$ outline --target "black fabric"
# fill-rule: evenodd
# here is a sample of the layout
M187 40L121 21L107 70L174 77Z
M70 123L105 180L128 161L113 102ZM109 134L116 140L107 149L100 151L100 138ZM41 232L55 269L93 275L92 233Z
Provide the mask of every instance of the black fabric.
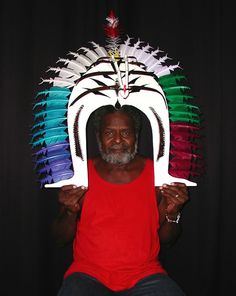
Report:
M234 276L236 259L235 250L235 199L234 180L235 158L235 112L236 102L234 93L235 49L235 19L233 5L226 1L217 0L181 1L94 0L66 1L12 1L2 0L0 5L1 23L0 47L1 131L1 201L0 208L1 242L0 247L1 289L7 291L6 295L30 295L39 296L56 295L64 272L71 260L71 245L60 249L55 246L49 231L49 226L57 211L56 189L40 189L36 181L29 142L31 138L30 131L32 120L32 103L41 79L49 66L54 66L59 57L65 57L69 51L75 51L92 40L100 44L105 44L103 28L108 13L112 8L119 17L123 33L147 42L155 48L159 47L177 62L180 61L203 115L204 136L203 141L206 166L206 174L198 182L198 186L190 189L191 201L186 205L183 215L183 233L176 245L169 250L164 250L162 256L163 263L171 276L180 284L189 296L227 295L235 286Z

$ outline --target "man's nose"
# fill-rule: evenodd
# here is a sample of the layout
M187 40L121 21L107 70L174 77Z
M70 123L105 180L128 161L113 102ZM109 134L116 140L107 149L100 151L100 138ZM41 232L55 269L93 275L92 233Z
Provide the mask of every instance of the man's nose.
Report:
M121 135L118 131L115 135L115 139L114 139L116 143L120 143L122 139Z

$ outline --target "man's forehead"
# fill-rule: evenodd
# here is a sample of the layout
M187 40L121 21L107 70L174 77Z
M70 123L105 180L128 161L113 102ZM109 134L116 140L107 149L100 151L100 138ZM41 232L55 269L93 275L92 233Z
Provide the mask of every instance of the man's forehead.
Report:
M114 113L109 113L103 116L103 117L101 121L103 127L106 126L106 127L111 126L111 127L114 126L120 125L119 126L133 127L134 124L133 121L132 117L127 113L125 112L112 112Z

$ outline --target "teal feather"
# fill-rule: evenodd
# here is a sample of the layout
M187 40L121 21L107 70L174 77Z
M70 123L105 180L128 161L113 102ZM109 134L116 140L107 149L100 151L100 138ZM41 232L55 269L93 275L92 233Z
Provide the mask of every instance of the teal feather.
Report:
M66 151L65 147L69 148L67 124L67 106L71 92L68 88L62 87L51 87L51 88L38 92L36 96L36 101L33 107L35 124L32 127L32 136L31 143L32 147L35 151L34 156L36 159L37 168L38 173L42 173L43 169L42 166L45 167L47 166L47 170L44 172L48 174L45 180L48 179L62 178L64 176L52 176L52 171L61 159L67 163L67 167L70 167L71 163L70 154L70 150ZM70 169L69 177L73 175L73 173ZM41 185L44 182L42 178L40 179Z
M32 127L32 130L41 129L39 128L43 129L47 129L55 127L66 126L67 126L67 118L65 117L62 117L58 118L42 121L36 124L35 123Z
M69 134L67 132L67 127L63 126L65 127L55 127L47 129L42 129L37 132L33 134L32 138L32 142L36 137L41 136L42 136L46 138L52 136L57 136L55 135L62 136L60 135L65 135Z
M59 96L57 95L64 96L68 97L71 93L71 92L68 88L56 87L52 87L48 90L44 90L37 93L36 98L39 96L43 95L46 96L50 95L52 97L54 96L57 97Z
M48 109L58 109L66 107L68 103L68 100L66 99L58 99L54 100L56 99L47 98L47 99L42 100L39 102L35 103L34 108L33 106L33 110L39 107L44 107Z
M65 135L56 136L58 135L54 136L51 136L47 138L42 138L36 141L31 143L33 148L37 147L39 145L50 145L54 144L59 143L66 140L67 138L68 140L68 134L63 134Z
M56 119L56 118L65 116L67 112L67 109L65 108L61 109L51 110L46 110L39 112L34 115L35 119L42 117L48 119Z

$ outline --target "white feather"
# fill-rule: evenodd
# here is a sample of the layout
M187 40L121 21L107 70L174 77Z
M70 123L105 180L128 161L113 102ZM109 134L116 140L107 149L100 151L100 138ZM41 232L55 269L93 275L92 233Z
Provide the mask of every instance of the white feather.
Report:
M108 53L104 47L102 47L98 44L92 41L90 42L94 47L95 51L99 56L100 57L105 57L109 56Z
M137 60L142 60L143 59L143 55L147 56L146 55L146 54L149 50L151 47L148 43L147 45L143 47L139 50L139 54L136 56Z
M160 67L160 68L155 70L154 74L158 76L159 77L170 74L170 72L175 70L176 68L180 68L179 63L175 65L173 65Z
M158 49L160 48L156 49L156 50L151 52L143 62L144 64L148 64L146 63L148 62L150 58L154 57L157 53L162 52Z
M172 59L168 57L167 54L164 56L159 58L159 60L162 64L163 63L168 59Z
M84 47L80 48L84 50L86 54L85 54L93 63L96 62L99 57L93 50L92 50Z
M173 71L178 68L181 69L183 69L179 66L180 62L177 63L179 64L174 65L170 65L169 67L171 71Z
M109 25L107 26L112 27L117 27L119 22L119 19L114 17L110 18L112 17L107 17L106 19L109 23Z
M80 63L76 62L78 61L72 60L61 58L57 61L57 63L60 62L64 62L65 65L69 68L73 70L78 74L86 72L86 67Z
M85 56L84 55L73 52L70 52L67 54L72 55L76 58L75 60L79 62L83 65L87 67L89 67L92 63L92 61L88 58Z
M123 44L121 44L119 48L120 56L123 57L127 54L128 50L127 49L127 45Z
M141 43L139 39L138 42L135 43L133 47L132 45L130 52L129 51L130 56L134 56L136 51L139 47L140 43Z
M158 59L155 59L155 62L150 64L150 66L148 66L147 71L153 71L153 68L155 73L155 69L162 64L160 62Z
M166 67L161 68L161 69L156 71L154 74L158 77L159 77L170 74L170 72L169 68L165 66Z
M128 55L127 53L129 52L130 48L130 42L131 38L128 36L126 40L123 44L120 45L120 53L121 57L125 57L123 56Z
M48 71L52 71L59 74L57 75L62 78L68 78L73 81L74 81L81 77L82 76L78 74L74 72L74 71L67 68L54 67L50 67L47 71L48 73Z
M149 60L149 61L145 63L147 68L149 68L153 66L153 65L157 63L157 66L159 64L160 65L161 64L159 60L160 59L157 59L153 57L150 59Z
M140 48L140 44L142 43L139 38L138 40L134 45L134 46L136 49Z
M48 79L42 79L41 83L39 84L46 83L53 84L53 86L64 87L74 87L75 85L76 84L68 80L60 78L50 78Z
M137 51L136 49L135 56L136 58L138 62L144 63L142 62L147 58L148 54L144 52L140 49L138 49Z

